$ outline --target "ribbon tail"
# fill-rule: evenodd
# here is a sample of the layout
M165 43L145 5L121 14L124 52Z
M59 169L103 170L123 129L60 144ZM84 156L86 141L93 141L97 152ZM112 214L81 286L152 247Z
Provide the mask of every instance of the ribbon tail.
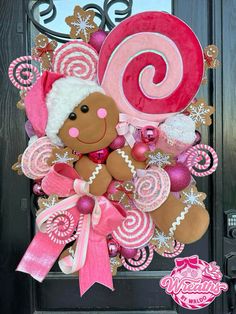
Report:
M57 259L63 249L65 245L63 244L59 244L55 243L49 238L47 234L40 232L38 232L33 239L16 269L18 271L30 274L33 278L40 282L42 282L45 278Z
M107 246L106 239L105 237L94 232L94 231L91 227L90 231L86 261L84 265L79 272L79 278L80 292L81 296L95 283L101 284L107 287L112 290L114 290L113 285L110 263Z

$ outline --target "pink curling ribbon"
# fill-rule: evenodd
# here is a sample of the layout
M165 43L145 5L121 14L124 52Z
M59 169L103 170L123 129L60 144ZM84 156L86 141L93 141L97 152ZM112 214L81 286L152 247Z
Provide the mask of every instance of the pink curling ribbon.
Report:
M175 263L176 267L178 267L179 270L185 269L188 265L191 269L192 268L198 269L199 259L197 255L194 255L194 256L182 258L179 258L175 259Z
M81 296L96 282L104 285L113 290L112 276L106 240L106 236L119 226L125 217L124 213L118 211L105 197L101 196L95 197L89 194L89 184L80 179L76 171L70 166L66 164L56 163L42 181L42 188L48 195L52 194L56 194L60 197L68 197L57 204L46 209L39 214L36 220L39 230L32 241L17 268L18 271L28 273L38 281L42 282L66 245L66 242L52 240L47 232L47 221L56 213L67 212L73 215L74 221L79 225L79 221L82 221L81 231L76 241L76 247L74 257L68 260L68 257L61 259L59 265L66 274L79 271L80 292ZM83 195L89 195L95 199L95 206L92 214L84 215L79 212L76 206L77 201ZM71 235L72 240L74 235Z
M133 135L136 129L140 129L148 125L149 126L158 127L159 123L145 120L136 118L130 115L121 113L119 115L119 122L116 128L118 134L124 136L127 142L131 148L133 147L135 143L135 139Z

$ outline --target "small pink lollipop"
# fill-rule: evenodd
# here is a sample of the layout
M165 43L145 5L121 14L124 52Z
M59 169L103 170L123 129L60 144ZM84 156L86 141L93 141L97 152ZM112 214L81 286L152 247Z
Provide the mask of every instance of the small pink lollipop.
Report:
M187 150L187 154L188 156L186 162L187 162L187 166L192 174L200 177L207 176L215 172L218 165L218 157L216 153L213 148L207 145L203 144L199 144Z
M150 264L153 258L154 253L152 244L149 244L148 246L139 249L138 252L134 258L126 259L122 256L121 259L122 265L127 269L130 271L142 271L146 269Z
M31 56L22 56L12 61L9 67L8 72L9 77L13 85L17 88L21 90L30 90L33 85L36 81L36 80L40 78L40 74L39 70L36 66L31 63L27 63L30 61L35 61L40 62L40 58Z

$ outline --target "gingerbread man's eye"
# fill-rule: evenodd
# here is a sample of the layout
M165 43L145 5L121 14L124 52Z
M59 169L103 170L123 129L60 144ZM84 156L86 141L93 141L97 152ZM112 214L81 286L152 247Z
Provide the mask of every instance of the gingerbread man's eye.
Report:
M70 113L69 118L70 120L74 120L78 117L77 116L73 111L72 113Z
M89 107L86 105L82 105L80 109L83 113L87 113L89 111Z

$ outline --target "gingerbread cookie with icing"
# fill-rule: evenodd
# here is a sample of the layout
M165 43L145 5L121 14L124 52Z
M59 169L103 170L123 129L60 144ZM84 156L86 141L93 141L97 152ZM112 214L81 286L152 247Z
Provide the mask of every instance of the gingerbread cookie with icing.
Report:
M118 123L119 115L118 110L114 101L112 98L98 92L94 92L87 97L82 101L78 105L68 117L59 131L58 135L64 144L74 150L83 154L85 154L110 146L108 145L117 137L116 126Z
M145 169L146 165L145 162L141 162L137 161L132 157L131 152L131 148L128 146L126 146L121 149L118 149L112 152L109 156L107 160L107 167L112 176L117 180L124 181L126 181L131 180L136 173L136 169Z
M184 203L179 199L177 199L171 192L166 202L153 212L150 212L151 217L158 228L166 234L169 234L174 237L174 239L182 243L187 244L192 243L200 239L205 233L208 227L209 223L209 215L207 211L203 206L199 205L188 205Z

